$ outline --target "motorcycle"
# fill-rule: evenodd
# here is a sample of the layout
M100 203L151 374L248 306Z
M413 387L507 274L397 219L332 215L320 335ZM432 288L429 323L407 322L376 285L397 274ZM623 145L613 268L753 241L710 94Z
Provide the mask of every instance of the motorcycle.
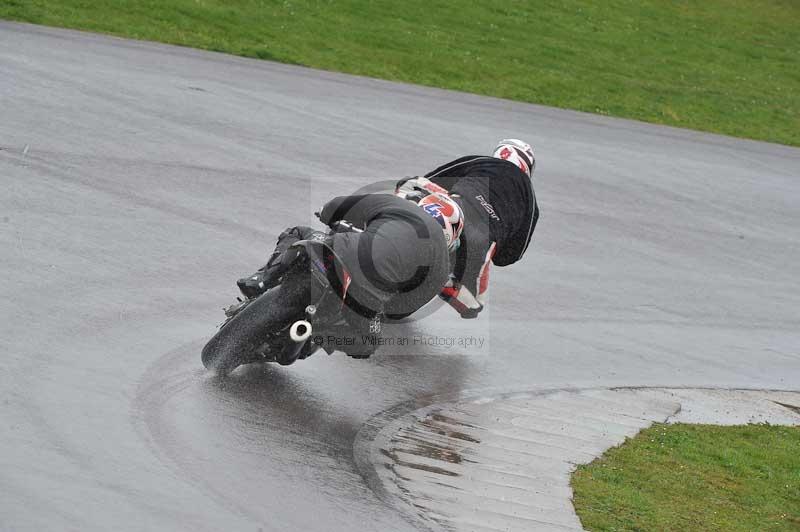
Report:
M275 362L281 365L290 365L311 355L321 347L330 355L333 350L319 340L331 336L339 337L350 328L343 316L344 304L350 282L350 275L341 260L325 240L303 240L292 244L283 260L284 272L278 284L257 297L241 300L225 310L227 319L202 350L202 361L205 367L225 376L241 365L259 362Z

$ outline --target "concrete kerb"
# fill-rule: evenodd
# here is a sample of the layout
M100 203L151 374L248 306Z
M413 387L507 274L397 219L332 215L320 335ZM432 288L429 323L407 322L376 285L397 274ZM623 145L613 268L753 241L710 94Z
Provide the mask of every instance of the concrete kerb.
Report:
M800 425L800 393L792 390L702 387L629 387L560 388L512 390L488 389L425 397L402 403L375 416L361 428L354 442L354 459L360 474L384 502L401 512L405 519L427 530L578 530L582 529L571 503L570 474L578 464L586 463L655 422L705 422L727 424L758 422Z

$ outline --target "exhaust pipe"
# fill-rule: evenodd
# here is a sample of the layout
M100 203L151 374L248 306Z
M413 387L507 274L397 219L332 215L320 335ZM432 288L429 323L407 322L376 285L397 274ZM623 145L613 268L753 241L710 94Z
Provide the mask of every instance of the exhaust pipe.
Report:
M312 327L310 323L306 320L298 320L291 325L289 332L291 340L297 343L301 343L306 341L310 337L312 333Z

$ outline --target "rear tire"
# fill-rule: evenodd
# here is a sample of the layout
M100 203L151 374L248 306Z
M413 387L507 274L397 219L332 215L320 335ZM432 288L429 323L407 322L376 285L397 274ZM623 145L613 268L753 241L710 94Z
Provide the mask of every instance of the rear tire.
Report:
M295 321L304 317L304 310L309 299L308 280L294 277L286 280L288 282L271 289L260 296L222 326L215 336L206 344L202 351L202 362L205 367L225 376L238 366L262 360L256 351L269 337L270 333L280 330Z

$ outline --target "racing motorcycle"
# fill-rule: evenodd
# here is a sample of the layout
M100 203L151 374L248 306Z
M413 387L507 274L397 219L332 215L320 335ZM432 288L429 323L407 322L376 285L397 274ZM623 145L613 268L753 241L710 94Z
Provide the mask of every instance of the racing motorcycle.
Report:
M240 365L258 362L275 362L287 366L298 360L307 358L321 347L330 354L334 351L318 340L332 335L338 336L350 329L342 314L350 280L349 273L330 245L325 240L303 240L292 244L282 262L284 272L278 284L257 297L241 300L225 310L226 320L202 351L202 361L205 367L225 376ZM374 319L379 325L379 318Z

